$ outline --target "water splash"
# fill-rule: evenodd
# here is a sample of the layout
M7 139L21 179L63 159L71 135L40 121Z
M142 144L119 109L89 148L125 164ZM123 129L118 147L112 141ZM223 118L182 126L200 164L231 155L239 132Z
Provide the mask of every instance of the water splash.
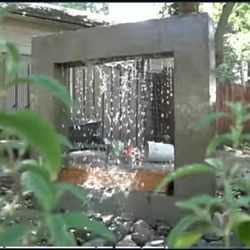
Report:
M92 172L83 186L93 190L103 190L103 197L109 197L118 191L127 192L136 185L135 177L139 169L143 169L146 141L154 139L158 140L158 137L173 131L172 124L167 123L170 119L174 119L171 114L171 110L163 111L161 107L166 107L172 105L173 93L173 58L167 58L154 59L137 57L132 59L93 64L89 64L74 66L65 66L64 71L64 78L69 88L71 97L75 100L76 109L71 109L71 117L76 116L82 121L95 120L101 120L103 125L102 128L102 136L110 141L122 141L126 146L130 146L138 148L139 153L126 158L122 153L109 155L107 162L105 152L102 156L93 154L90 162L88 156L82 157L80 165L90 168ZM71 161L69 166L79 166L79 161ZM74 125L76 130L81 130L80 125ZM108 177L105 177L105 173L108 173ZM165 87L158 87L161 85Z

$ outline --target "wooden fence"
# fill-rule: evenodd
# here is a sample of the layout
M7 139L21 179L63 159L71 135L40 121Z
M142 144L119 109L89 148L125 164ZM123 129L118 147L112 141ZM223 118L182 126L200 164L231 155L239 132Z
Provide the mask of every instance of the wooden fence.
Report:
M29 109L30 107L30 88L28 84L20 84L12 86L8 89L6 95L0 96L0 110L7 111L7 112L17 110ZM21 59L20 71L18 73L15 77L15 80L17 77L21 78L29 76L31 73L31 60L30 56L22 56Z
M228 107L226 103L229 102L239 102L247 104L250 104L250 86L246 85L236 84L226 84L218 83L217 86L216 111L219 112L230 112L230 108ZM231 123L228 119L219 119L216 125L216 129L218 133L223 133L228 131L230 127ZM250 122L246 122L245 125L245 130L246 132L250 132Z
M166 67L158 72L152 71L149 59L139 58L137 59L110 63L76 66L64 65L63 75L64 81L67 85L70 91L71 96L74 100L80 114L83 114L85 119L94 119L101 120L103 124L103 137L111 139L124 141L134 146L144 146L146 140L159 140L162 135L167 134L174 137L173 82L173 67Z

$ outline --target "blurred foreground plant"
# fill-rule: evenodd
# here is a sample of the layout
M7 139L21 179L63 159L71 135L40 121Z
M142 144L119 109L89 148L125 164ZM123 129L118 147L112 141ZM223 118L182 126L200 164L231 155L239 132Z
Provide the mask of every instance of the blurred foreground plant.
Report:
M222 118L230 119L232 125L228 133L216 135L209 144L207 150L207 158L202 164L192 164L178 169L165 178L156 189L157 192L170 183L181 178L192 175L205 173L214 175L216 177L217 187L222 190L222 196L218 197L209 195L200 195L184 201L180 201L175 204L188 212L177 224L172 230L168 238L168 247L190 247L196 244L204 235L213 234L224 239L224 244L227 248L231 246L231 236L233 232L245 246L250 246L249 230L250 228L250 216L247 212L250 204L250 192L249 159L241 158L230 152L226 152L222 158L217 149L219 145L228 145L235 149L241 149L243 142L250 140L250 134L244 132L244 123L250 120L249 105L244 105L240 103L227 103L231 109L232 113L214 113L205 117L198 126L199 130L210 125L212 121ZM236 197L234 193L235 188L241 192L241 196Z
M80 188L74 185L66 183L58 183L57 179L62 166L61 149L62 144L67 144L67 139L57 133L55 129L42 117L34 111L24 111L6 112L0 111L0 126L1 130L0 137L0 148L1 154L0 161L2 172L7 172L14 180L14 192L4 197L0 197L1 218L0 231L0 246L32 245L36 245L44 238L48 239L50 244L56 246L75 246L76 242L73 236L72 230L79 229L85 229L114 242L114 235L100 222L88 219L88 216L84 213L73 212L61 214L54 211L64 192L67 191L80 198L83 202L88 203L88 199L86 193ZM0 61L1 65L0 72L0 93L3 97L8 89L16 84L35 84L46 88L56 96L69 107L73 104L68 93L59 82L51 78L41 75L35 75L25 78L16 78L20 65L20 56L17 47L12 43L6 42L1 45ZM39 160L31 159L24 160L23 157L28 147L37 151L39 155ZM31 193L37 202L31 209L24 206L24 196ZM7 10L1 9L0 14L3 14Z

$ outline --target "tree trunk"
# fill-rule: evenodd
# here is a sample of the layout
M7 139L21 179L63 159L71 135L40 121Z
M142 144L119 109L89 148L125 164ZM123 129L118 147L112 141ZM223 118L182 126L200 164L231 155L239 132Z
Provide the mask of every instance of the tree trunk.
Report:
M218 24L215 35L215 44L216 62L216 67L223 63L223 45L224 40L223 38L226 31L228 20L231 13L236 3L237 2L228 2L224 4L220 18Z

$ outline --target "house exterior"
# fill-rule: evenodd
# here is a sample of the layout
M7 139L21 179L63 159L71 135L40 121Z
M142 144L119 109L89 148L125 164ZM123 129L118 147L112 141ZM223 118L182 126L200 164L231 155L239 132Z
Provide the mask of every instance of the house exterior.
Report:
M15 43L19 48L21 55L31 55L31 40L32 36L37 36L69 30L73 30L92 27L103 25L107 25L108 23L104 21L97 19L96 15L92 14L88 14L84 11L75 10L54 5L46 3L18 3L13 6L14 8L9 11L2 24L5 37L10 41Z
M1 25L4 37L0 37L0 41L6 40L14 43L18 48L22 58L22 62L20 74L22 76L28 76L31 72L31 41L33 36L38 36L61 32L65 31L74 30L99 26L108 25L108 21L99 20L97 15L89 13L85 11L75 10L58 6L56 5L45 3L15 3L8 13L5 16ZM6 97L0 99L0 108L6 110L29 108L30 102L29 86L23 86L16 86L9 90ZM5 7L6 3L0 3L0 7Z

